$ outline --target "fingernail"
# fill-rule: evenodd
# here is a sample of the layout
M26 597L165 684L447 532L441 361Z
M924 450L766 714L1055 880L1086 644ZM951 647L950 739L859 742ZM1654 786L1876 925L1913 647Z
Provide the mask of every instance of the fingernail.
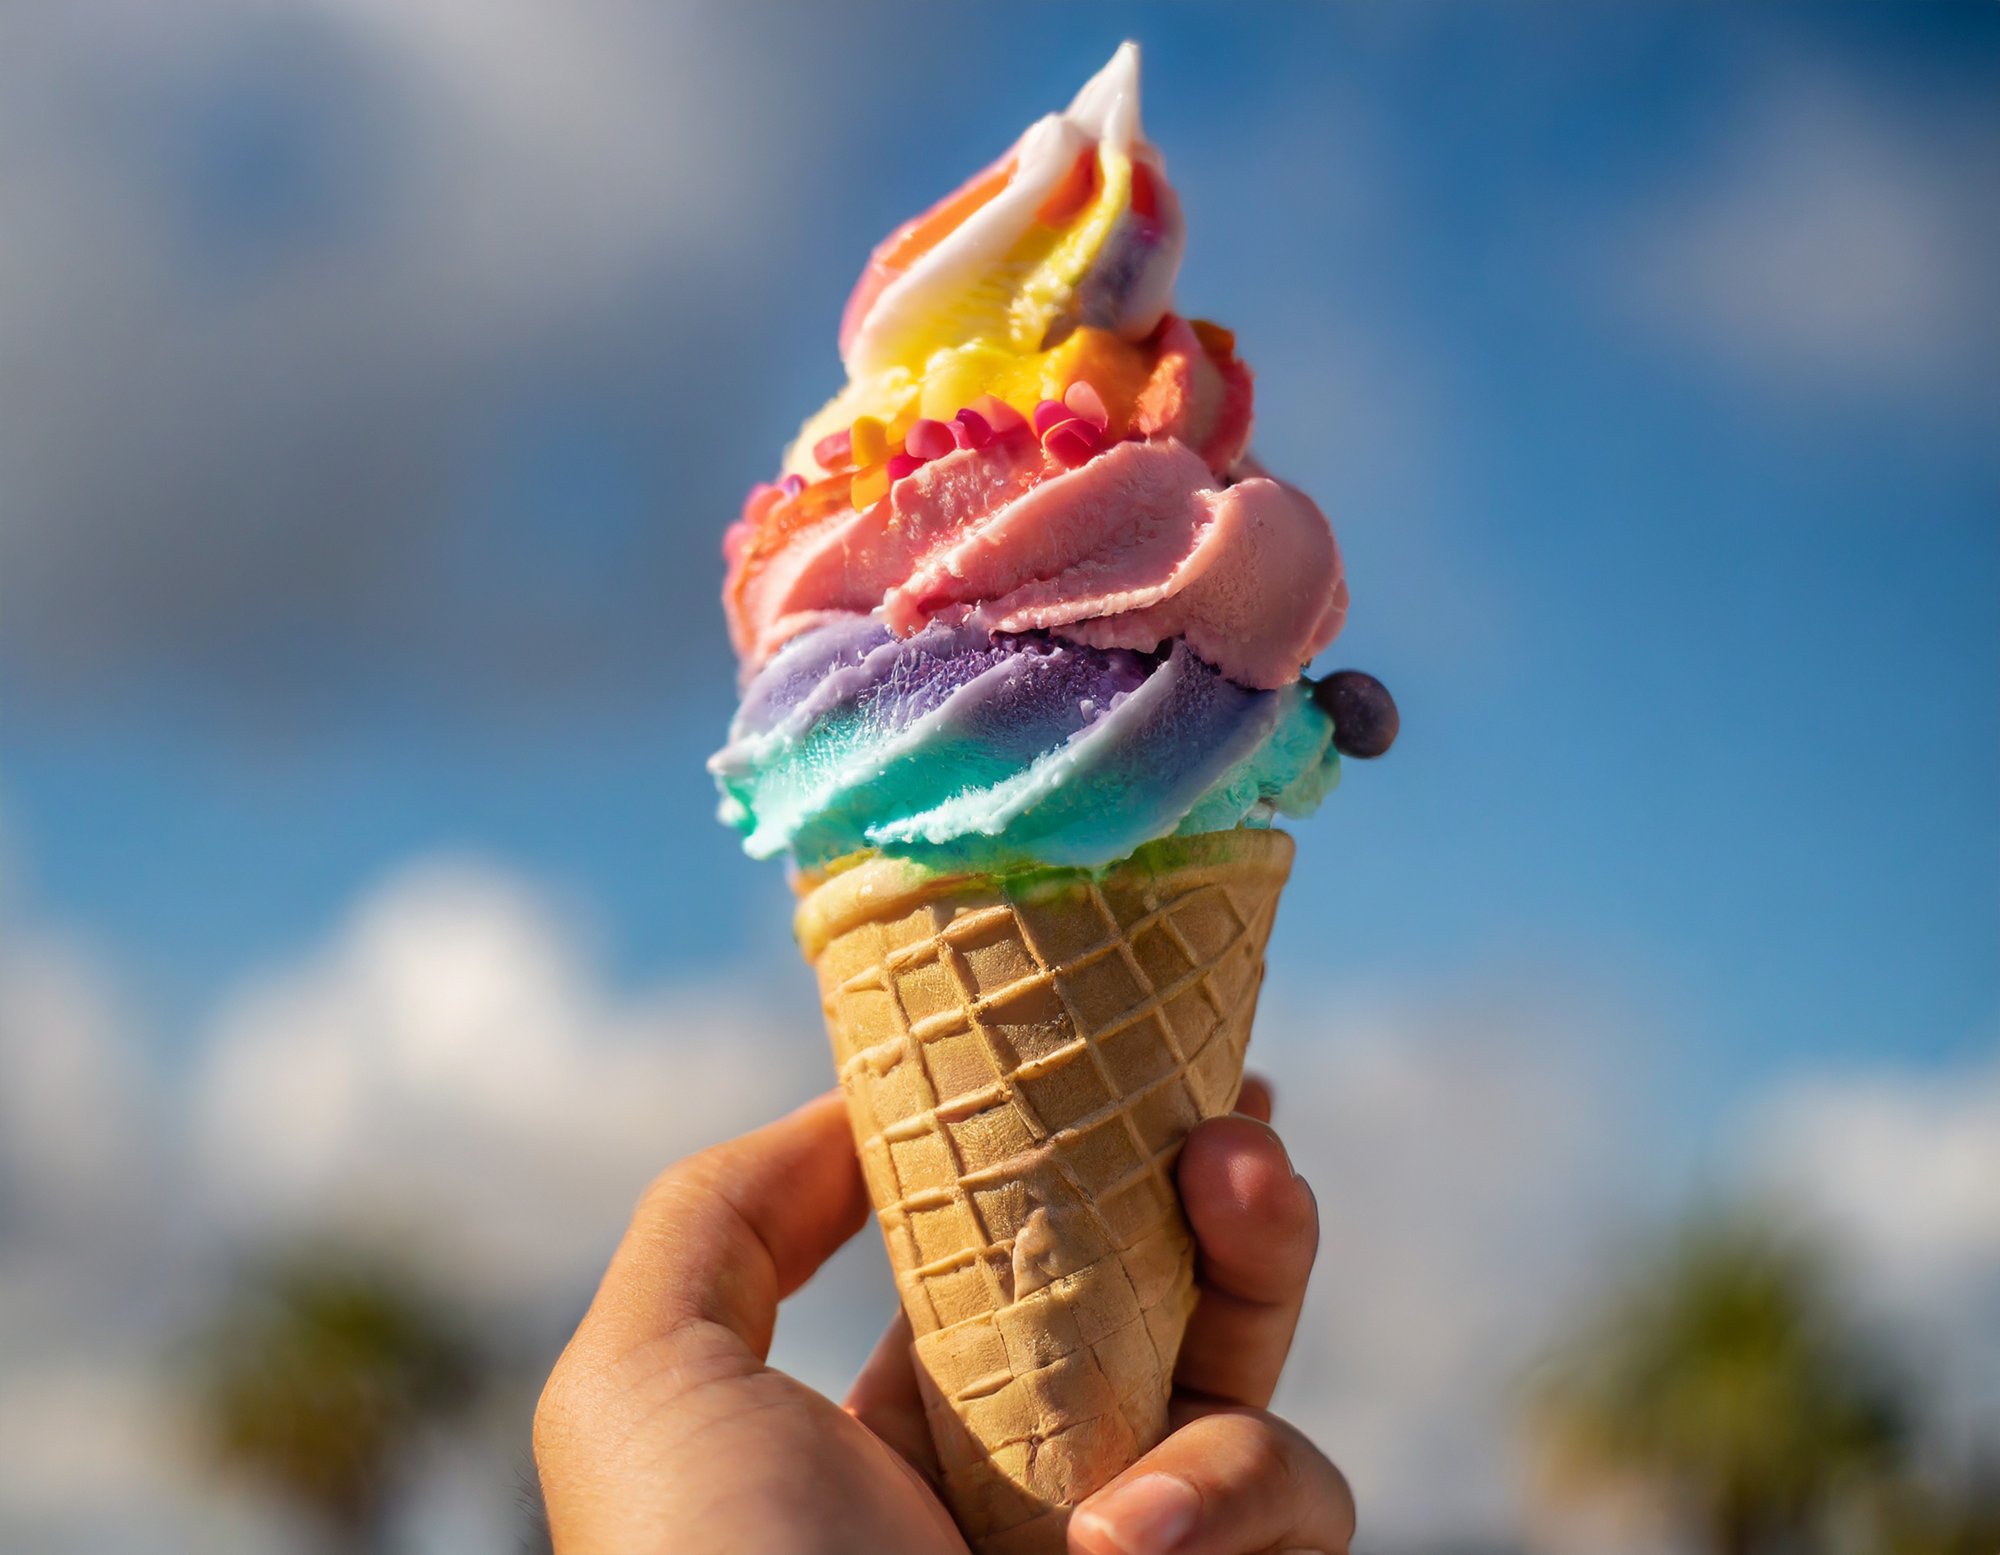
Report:
M1284 1141L1270 1125L1265 1125L1266 1130L1278 1150L1287 1170L1291 1175L1293 1181L1303 1183L1305 1179L1290 1154L1289 1150Z
M1292 1165L1290 1154L1283 1138L1277 1132L1273 1126L1267 1123L1260 1125L1289 1167Z
M1120 1555L1168 1555L1195 1525L1201 1501L1194 1487L1178 1477L1157 1473L1146 1475L1096 1497L1077 1512L1075 1521Z

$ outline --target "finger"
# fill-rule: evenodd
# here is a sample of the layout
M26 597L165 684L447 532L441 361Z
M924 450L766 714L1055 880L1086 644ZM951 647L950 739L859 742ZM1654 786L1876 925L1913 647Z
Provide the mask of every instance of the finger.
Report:
M1274 1096L1271 1084L1261 1076L1245 1076L1234 1110L1235 1113L1269 1124L1273 1119Z
M1183 1204L1198 1245L1198 1298L1176 1369L1176 1386L1226 1403L1261 1407L1269 1403L1290 1346L1318 1245L1318 1216L1311 1189L1296 1175L1277 1135L1266 1124L1232 1115L1207 1121L1190 1134L1176 1170Z
M733 1333L762 1360L769 1346L778 1301L801 1285L863 1223L869 1208L841 1095L831 1091L771 1124L682 1161L661 1175L645 1192L579 1335L623 1353L699 1320L713 1322Z
M1356 1527L1352 1494L1341 1472L1296 1429L1259 1410L1233 1410L1204 1416L1182 1427L1125 1473L1084 1502L1068 1524L1070 1555L1245 1555L1272 1550L1298 1550L1347 1555Z
M934 1484L938 1476L935 1452L911 1356L912 1332L907 1315L899 1311L857 1376L843 1407Z

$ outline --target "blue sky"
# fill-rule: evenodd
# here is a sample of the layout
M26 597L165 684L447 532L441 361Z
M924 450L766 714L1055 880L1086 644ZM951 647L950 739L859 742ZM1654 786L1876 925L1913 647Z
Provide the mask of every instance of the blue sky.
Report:
M1396 691L1404 735L1301 827L1252 1060L1272 1072L1344 1278L1316 1281L1282 1406L1344 1463L1384 1549L1542 1528L1508 1469L1518 1371L1656 1211L1773 1187L1821 1217L1948 1410L2000 1430L2000 706L2000 12L1989 6L955 5L578 7L503 0L72 0L0 9L0 1135L0 1543L107 1550L288 1548L220 1485L193 1485L170 1432L174 1327L249 1244L368 1231L554 1353L639 1185L667 1159L820 1087L826 1060L782 878L716 824L704 763L730 717L734 673L717 604L720 533L793 430L838 384L838 310L869 246L1070 96L1128 34L1146 49L1146 117L1191 219L1181 308L1232 325L1259 379L1259 455L1322 502L1346 551L1354 611L1320 668L1366 667ZM868 1350L890 1295L864 1237L780 1328L780 1361L834 1386ZM446 1484L424 1551L501 1547L521 1438L519 1409L501 1421L473 1492Z
M1192 215L1182 306L1233 323L1259 373L1263 457L1322 497L1346 549L1357 605L1327 661L1378 671L1404 702L1405 740L1311 822L1280 937L1279 978L1396 984L1524 958L1539 976L1625 979L1671 1035L1698 1115L1799 1057L1935 1059L1990 1040L2000 969L2000 729L1991 689L2000 658L1991 241L1972 196L1995 166L2000 25L1972 8L1662 11L1108 8L812 20L782 42L718 44L695 113L704 141L608 167L604 192L657 218L614 238L609 284L552 241L525 285L556 296L515 339L399 339L363 298L346 324L363 366L339 377L287 333L329 267L430 241L407 162L443 136L335 36L262 18L215 55L131 50L92 69L148 85L96 122L86 175L144 206L132 220L161 251L134 285L140 305L198 316L268 308L269 335L220 365L189 344L149 367L156 394L218 396L213 418L183 410L183 469L136 466L119 421L149 407L79 398L108 501L184 566L157 580L124 554L58 558L13 646L0 766L10 850L32 908L111 947L171 1043L232 978L313 938L368 881L408 854L458 847L511 859L590 903L621 975L642 979L718 958L782 959L783 886L711 828L700 760L727 718L728 665L712 593L716 534L791 428L834 384L837 305L872 239L990 155L1129 32L1147 47L1147 117ZM377 435L366 397L407 358L435 381L405 416L430 446ZM1786 247L1785 226L1883 221L1922 229L1873 248ZM497 239L536 222L535 187L490 171ZM55 467L38 489L50 528L91 523ZM465 283L480 289L480 250L450 231ZM263 373L280 381L275 410L239 407Z

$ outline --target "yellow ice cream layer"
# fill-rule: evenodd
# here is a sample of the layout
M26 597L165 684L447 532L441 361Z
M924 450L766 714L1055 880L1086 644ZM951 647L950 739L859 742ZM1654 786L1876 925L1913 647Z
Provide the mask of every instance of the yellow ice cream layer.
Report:
M805 424L783 461L783 472L815 478L820 472L811 452L817 441L865 416L882 421L895 448L919 416L945 421L983 394L992 394L1027 416L1043 399L1060 399L1069 385L1083 379L1095 386L1111 416L1113 435L1121 433L1148 372L1145 352L1107 330L1082 326L1048 351L1039 348L1103 248L1131 197L1131 159L1111 147L1099 147L1097 191L1074 220L1055 229L1036 223L1023 233L1002 263L983 272L957 295L951 307L934 312L893 340L894 367L851 382Z

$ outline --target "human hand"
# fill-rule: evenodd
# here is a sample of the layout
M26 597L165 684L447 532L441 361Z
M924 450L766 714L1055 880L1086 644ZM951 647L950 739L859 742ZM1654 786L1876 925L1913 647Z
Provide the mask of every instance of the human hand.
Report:
M897 1316L841 1407L765 1363L780 1301L803 1284L870 1214L841 1096L831 1092L775 1123L674 1165L648 1188L587 1315L554 1368L535 1415L535 1453L557 1555L674 1555L750 1551L787 1555L965 1555L966 1546L934 1488L935 1462L910 1356L908 1320ZM1178 1362L1169 1438L1077 1509L1068 1530L1071 1555L1228 1555L1307 1550L1345 1555L1354 1527L1353 1502L1341 1474L1298 1432L1265 1411L1292 1339L1317 1243L1317 1209L1271 1128L1269 1089L1249 1080L1235 1115L1200 1124L1181 1153L1177 1182L1197 1245L1199 1298Z

